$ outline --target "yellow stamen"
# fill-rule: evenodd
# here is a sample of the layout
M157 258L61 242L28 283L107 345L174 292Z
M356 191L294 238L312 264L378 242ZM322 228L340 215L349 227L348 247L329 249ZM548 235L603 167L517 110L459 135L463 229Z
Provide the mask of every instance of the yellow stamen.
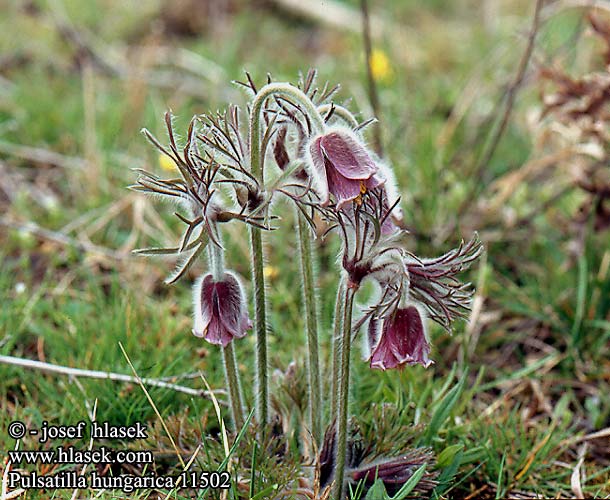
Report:
M362 195L366 194L367 188L365 182L361 180L360 183L360 193L354 200L355 202L359 207L362 203Z

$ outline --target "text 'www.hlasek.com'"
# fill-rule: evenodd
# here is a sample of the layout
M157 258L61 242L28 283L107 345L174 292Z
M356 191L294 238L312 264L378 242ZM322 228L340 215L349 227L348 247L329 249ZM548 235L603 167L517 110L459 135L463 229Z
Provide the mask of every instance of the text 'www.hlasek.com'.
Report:
M18 489L97 489L120 490L126 493L141 489L228 489L230 485L230 474L226 471L200 471L186 470L174 475L160 475L151 471L154 464L154 453L150 450L116 449L107 445L95 446L98 440L116 440L132 442L148 438L146 425L139 422L129 426L117 426L104 422L93 422L89 425L83 420L74 425L51 425L46 421L38 428L28 428L22 421L13 421L8 427L8 435L17 441L15 449L7 451L8 459L8 470L4 475L5 486L10 491ZM90 445L83 448L57 443L61 441L88 440ZM32 439L38 449L18 449L22 438ZM114 473L113 465L128 466L128 470L143 471L137 474ZM24 466L37 464L46 472L26 471ZM87 470L87 465L92 465L91 470Z

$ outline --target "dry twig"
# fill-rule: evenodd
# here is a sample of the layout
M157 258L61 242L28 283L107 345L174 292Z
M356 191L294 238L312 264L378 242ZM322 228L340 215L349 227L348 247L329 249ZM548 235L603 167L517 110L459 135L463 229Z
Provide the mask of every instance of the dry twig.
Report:
M89 167L89 162L83 158L66 156L46 149L10 143L4 141L0 141L0 152L27 160L33 162L42 163L69 169L75 169L84 170Z
M504 112L500 121L499 126L495 128L494 134L488 143L489 145L481 155L472 173L472 178L479 178L483 173L492 158L498 146L508 124L512 111L517 93L524 80L526 71L533 52L535 41L540 25L540 14L545 0L537 0L536 2L534 14L526 48L522 56L516 73L512 83L509 87L506 93ZM475 198L474 193L484 187L485 183L481 182L476 182L471 192L464 200L458 209L458 214L462 216Z
M520 61L515 77L506 94L506 103L500 124L496 129L489 146L485 151L477 165L474 173L475 177L479 177L492 158L503 135L511 115L517 93L523 82L527 68L533 52L536 36L538 32L540 24L540 13L545 0L537 0L536 2L532 25L525 50Z
M329 0L323 2L308 0L273 0L273 3L278 7L305 18L339 29L354 32L358 32L361 24L360 13L351 7L340 2ZM376 17L371 20L372 36L377 37L387 29L387 23Z
M49 373L54 373L76 377L116 381L120 382L142 384L171 390L177 392L188 394L192 396L200 397L204 396L209 398L213 395L208 390L196 389L171 383L156 379L138 377L116 373L67 367L18 357L0 355L0 363L43 371ZM213 392L220 394L224 394L226 392L218 389ZM220 404L227 405L224 400Z
M100 255L115 260L121 261L130 259L130 254L121 253L87 242L83 242L59 232L53 231L42 227L31 221L24 222L20 223L15 221L12 221L5 217L0 218L0 226L14 229L35 235L46 240L52 241L65 246L73 247L86 253L95 254Z

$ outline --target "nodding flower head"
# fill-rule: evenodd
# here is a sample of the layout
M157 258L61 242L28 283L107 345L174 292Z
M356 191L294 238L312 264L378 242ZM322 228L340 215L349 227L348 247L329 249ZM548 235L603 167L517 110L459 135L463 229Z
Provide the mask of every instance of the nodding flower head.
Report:
M371 352L370 359L371 368L384 370L398 368L402 368L406 365L420 364L426 368L434 362L427 357L430 351L430 345L427 340L425 326L425 318L418 307L414 305L408 305L404 307L398 307L383 320L371 319L369 325L369 336L368 341Z
M367 191L383 184L385 180L378 174L379 168L355 134L347 129L331 129L324 134L314 138L309 147L309 151L311 159L310 169L312 177L316 184L323 205L327 205L330 201L331 194L339 210L348 202L357 199Z
M208 342L226 347L234 338L242 338L252 326L247 312L242 288L237 278L232 273L224 273L223 279L219 281L214 280L212 274L207 274L195 285L194 294L195 318L193 332L195 336L205 338Z

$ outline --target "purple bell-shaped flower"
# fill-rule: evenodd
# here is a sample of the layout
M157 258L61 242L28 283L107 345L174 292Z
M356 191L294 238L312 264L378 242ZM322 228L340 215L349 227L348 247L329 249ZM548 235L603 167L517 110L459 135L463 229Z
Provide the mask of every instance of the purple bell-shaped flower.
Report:
M384 370L398 368L402 368L406 365L420 364L426 368L434 362L428 358L430 346L426 336L424 317L416 305L409 305L405 307L399 307L382 320L371 319L369 326L369 345L371 354L369 359L371 368Z
M241 284L233 274L225 272L222 280L214 281L212 274L207 274L194 286L194 298L195 316L193 332L195 336L205 338L208 342L226 347L234 338L240 338L245 336L248 329L252 327L247 311Z
M311 158L311 175L314 180L323 205L329 204L331 194L336 203L338 209L342 209L344 205L350 201L355 200L367 191L383 184L385 180L378 174L379 168L369 154L364 146L352 132L346 129L332 129L332 130L314 139L309 147Z

